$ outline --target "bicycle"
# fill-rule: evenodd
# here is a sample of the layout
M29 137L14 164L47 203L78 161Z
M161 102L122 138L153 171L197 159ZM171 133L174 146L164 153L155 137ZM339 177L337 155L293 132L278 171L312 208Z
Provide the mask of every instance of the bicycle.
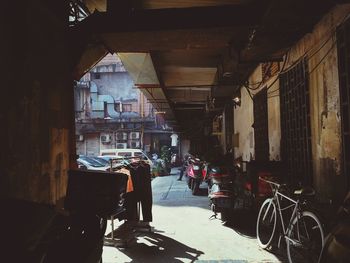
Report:
M312 196L315 194L314 190L304 189L296 191L293 193L298 196L297 201L282 193L286 186L285 184L281 184L261 178L258 178L270 184L273 194L272 198L268 198L263 202L258 215L256 228L257 238L260 247L264 249L268 248L271 244L273 240L277 223L277 210L279 215L281 226L278 244L278 249L280 246L281 239L284 238L286 242L288 259L290 263L301 262L318 262L319 257L324 243L324 232L320 221L314 213L307 210L306 205L307 196ZM287 226L283 218L287 215L282 216L282 212L289 212L290 218ZM281 207L281 203L283 200L283 207ZM284 205L286 201L289 205Z

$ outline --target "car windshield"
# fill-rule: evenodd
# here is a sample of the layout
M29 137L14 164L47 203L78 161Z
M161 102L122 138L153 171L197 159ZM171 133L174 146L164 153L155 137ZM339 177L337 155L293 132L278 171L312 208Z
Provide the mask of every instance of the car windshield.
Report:
M103 167L106 166L97 161L89 157L85 156L80 156L79 158L85 161L93 167Z
M142 152L136 152L134 153L135 157L139 157L143 159L143 160L147 160L148 159L146 155Z
M92 159L105 166L108 165L109 165L109 161L99 157L89 157Z

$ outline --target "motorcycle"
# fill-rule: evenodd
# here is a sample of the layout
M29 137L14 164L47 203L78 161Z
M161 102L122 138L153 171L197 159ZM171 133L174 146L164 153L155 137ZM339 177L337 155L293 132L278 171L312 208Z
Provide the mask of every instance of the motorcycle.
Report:
M210 169L206 180L208 184L208 196L210 200L210 206L216 218L217 213L221 212L221 219L224 221L231 221L234 210L248 210L253 211L254 207L254 202L255 196L253 192L253 183L243 170L241 161L235 161L232 166L231 164L226 162L218 161L218 164Z
M328 235L325 240L325 244L323 248L320 256L319 263L338 263L349 262L350 258L350 193L349 191L342 205L338 211L335 224L331 231Z
M236 196L234 207L236 209L245 210L249 210L253 211L255 207L255 200L256 198L255 193L257 190L252 188L254 188L254 184L252 178L245 172L243 168L243 164L244 162L239 160L235 160L233 165L234 173L235 174L234 179L234 189ZM259 188L260 190L260 186L259 184Z
M192 195L197 195L199 192L200 184L203 182L204 178L202 168L203 164L201 160L198 158L189 158L188 163L188 165L186 169L186 174L188 187L192 190Z
M217 213L221 213L221 221L229 221L233 212L236 195L234 191L234 175L232 171L226 166L215 166L210 168L206 179L208 186L208 195L210 202L210 207L216 217Z

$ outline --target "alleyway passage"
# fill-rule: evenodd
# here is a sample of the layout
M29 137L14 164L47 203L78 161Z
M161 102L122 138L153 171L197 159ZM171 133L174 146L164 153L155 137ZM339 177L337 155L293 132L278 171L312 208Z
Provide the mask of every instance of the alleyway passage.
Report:
M207 262L213 263L217 262L230 263L263 262L285 262L284 257L285 251L272 254L259 248L255 236L255 220L254 216L240 215L233 227L228 227L223 225L219 219L209 219L212 214L208 206L208 201L206 185L202 184L202 195L198 196L193 196L187 186L185 180L181 181L177 181L178 173L178 169L172 169L172 176L160 177L154 179L152 183L154 203L153 210L154 221L151 223L154 228L154 233L143 233L138 237L137 242L130 247L125 249L119 249L112 247L104 247L103 263L130 262L136 263L161 262L167 263L178 262Z

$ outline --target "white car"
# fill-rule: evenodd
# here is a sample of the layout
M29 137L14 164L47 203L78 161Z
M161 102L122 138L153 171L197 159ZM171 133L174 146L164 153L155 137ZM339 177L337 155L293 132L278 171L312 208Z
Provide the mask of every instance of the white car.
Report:
M114 159L127 159L125 160L132 159L133 157L137 158L140 158L149 164L152 169L153 164L152 160L140 149L131 149L127 148L125 149L105 149L100 151L100 156L98 156L103 158L103 157L107 156Z
M104 171L109 171L110 169L110 167L102 164L93 159L86 156L79 156L78 160L77 158L77 164L78 162L79 169L87 170Z

